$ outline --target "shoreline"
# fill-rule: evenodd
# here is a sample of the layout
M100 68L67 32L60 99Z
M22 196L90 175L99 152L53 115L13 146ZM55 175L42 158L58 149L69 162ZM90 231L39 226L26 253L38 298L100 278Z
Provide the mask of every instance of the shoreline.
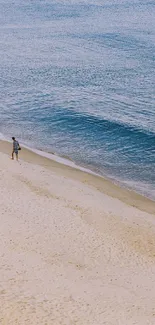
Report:
M22 145L22 149L20 153L20 159L33 164L42 166L51 171L56 172L56 174L75 180L76 180L91 186L98 190L98 191L107 195L113 198L116 198L130 206L134 207L140 210L153 214L155 213L155 201L132 190L122 187L117 184L113 183L112 181L101 176L96 173L90 171L86 168L81 167L72 162L62 157L53 154L53 158L51 158L52 154L40 151L36 149L32 149ZM12 143L6 140L0 140L0 152L4 153L10 156L12 148ZM64 162L66 161L66 165Z
M59 155L57 152L49 151L44 151L43 149L31 146L28 145L30 144L23 143L19 139L20 145L21 143L22 148L29 150L31 152L35 153L40 156L47 158L53 161L55 161L61 164L61 165L65 165L78 170L82 171L91 175L94 175L104 180L109 182L114 185L120 188L139 195L151 201L155 202L155 189L152 188L151 190L147 189L148 190L143 190L143 185L145 189L145 184L144 184L138 186L140 182L134 184L134 181L130 182L129 180L120 179L111 174L107 174L101 171L98 171L97 168L93 167L93 165L88 166L84 164L76 163L71 157L63 155ZM0 134L0 142L12 143L12 141L4 136L1 132Z

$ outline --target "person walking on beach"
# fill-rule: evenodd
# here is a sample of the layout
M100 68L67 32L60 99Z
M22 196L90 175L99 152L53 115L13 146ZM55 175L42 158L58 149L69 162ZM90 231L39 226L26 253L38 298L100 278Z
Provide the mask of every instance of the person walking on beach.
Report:
M14 152L16 156L16 160L18 161L18 152L20 149L20 147L19 142L14 138L16 137L12 137L13 143L12 159L13 161L14 159Z

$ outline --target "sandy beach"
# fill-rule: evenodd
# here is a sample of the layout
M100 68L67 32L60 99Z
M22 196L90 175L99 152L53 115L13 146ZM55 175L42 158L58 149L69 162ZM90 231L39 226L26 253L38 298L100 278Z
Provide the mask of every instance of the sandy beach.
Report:
M39 325L145 325L155 325L155 202L126 189L122 189L108 181L96 176L88 174L40 156L26 149L22 149L19 162L10 160L11 144L1 140L0 145L0 242L0 325L20 325L24 324Z

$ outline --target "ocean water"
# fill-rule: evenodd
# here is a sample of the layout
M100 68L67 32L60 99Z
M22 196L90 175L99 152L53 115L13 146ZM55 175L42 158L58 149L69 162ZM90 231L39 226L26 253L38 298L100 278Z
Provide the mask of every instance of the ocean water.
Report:
M75 162L141 193L155 199L155 18L155 2L147 0L101 0L63 1L41 0L0 0L0 136L8 138L15 136L23 143L31 147L58 154L70 158Z

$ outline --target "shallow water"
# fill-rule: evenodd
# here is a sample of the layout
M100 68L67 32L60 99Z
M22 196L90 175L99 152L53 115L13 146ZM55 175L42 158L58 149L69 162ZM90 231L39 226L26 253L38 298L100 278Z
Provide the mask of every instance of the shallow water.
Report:
M93 1L87 0L79 2L73 1L28 1L24 2L8 0L0 1L0 133L8 138L14 135L27 145L70 157L77 163L90 168L146 195L155 198L155 77L155 6L153 1L112 1L96 1L94 6Z

